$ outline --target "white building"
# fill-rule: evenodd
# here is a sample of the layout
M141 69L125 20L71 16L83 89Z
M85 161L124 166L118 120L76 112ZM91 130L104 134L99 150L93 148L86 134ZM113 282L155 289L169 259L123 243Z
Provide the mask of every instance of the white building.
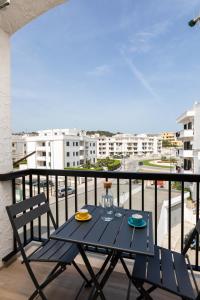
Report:
M191 109L185 112L180 116L177 119L177 123L182 124L183 128L178 134L178 138L183 142L183 149L179 151L179 155L182 159L182 163L184 171L184 173L200 173L200 103L195 102Z
M25 136L24 136L20 134L12 134L12 154L13 162L17 161L21 159L26 156L27 153L26 148L26 140Z
M54 129L48 130L38 131L38 136L26 137L27 147L27 152L30 153L36 150L36 153L27 159L28 164L28 168L44 168L59 169L63 169L67 167L78 167L88 161L95 164L97 157L97 139L88 137L85 132L75 129Z
M99 157L122 156L120 155L131 156L138 156L157 155L161 153L162 147L162 141L160 136L154 135L150 135L142 134L138 135L130 134L118 134L111 137L102 136L98 138L97 149L97 156Z

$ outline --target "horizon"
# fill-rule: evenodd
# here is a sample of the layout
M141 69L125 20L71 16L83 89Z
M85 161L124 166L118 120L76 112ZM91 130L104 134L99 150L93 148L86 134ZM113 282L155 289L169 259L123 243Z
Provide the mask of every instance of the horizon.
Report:
M12 109L13 131L31 131L43 128L89 128L85 130L104 130L119 132L152 132L176 131L180 128L175 119L194 104L200 98L199 85L199 69L198 63L200 47L199 42L200 27L192 28L188 27L188 21L199 14L200 6L199 1L175 0L168 0L160 6L160 1L156 0L149 2L144 0L139 3L134 3L130 0L107 1L77 0L59 6L38 18L23 28L12 37Z

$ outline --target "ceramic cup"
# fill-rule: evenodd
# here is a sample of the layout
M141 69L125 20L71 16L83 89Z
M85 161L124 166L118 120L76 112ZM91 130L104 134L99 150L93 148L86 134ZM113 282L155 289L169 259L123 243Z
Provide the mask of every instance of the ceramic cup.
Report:
M86 209L79 209L81 210L77 210L79 211L77 212L81 218L87 218L88 214L88 210Z
M132 221L134 225L138 226L142 225L143 217L142 215L138 214L133 214L132 217Z

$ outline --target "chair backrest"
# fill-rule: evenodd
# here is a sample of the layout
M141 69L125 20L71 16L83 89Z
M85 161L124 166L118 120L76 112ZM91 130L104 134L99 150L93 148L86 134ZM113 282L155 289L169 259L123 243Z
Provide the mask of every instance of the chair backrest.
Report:
M50 217L54 227L56 228L56 224L52 214L48 203L44 193L42 193L38 195L22 201L18 203L6 207L7 212L14 232L15 238L16 238L19 245L21 245L21 243L19 235L18 230L22 227L38 218L44 214L48 213Z
M182 252L182 254L186 254L186 253L190 247L190 246L193 241L197 236L198 235L200 234L200 219L199 219L189 238ZM200 246L198 245L197 245L198 247Z

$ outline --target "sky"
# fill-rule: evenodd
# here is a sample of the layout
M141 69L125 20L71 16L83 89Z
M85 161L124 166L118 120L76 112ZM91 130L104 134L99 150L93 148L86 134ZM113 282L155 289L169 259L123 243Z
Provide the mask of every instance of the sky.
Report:
M11 39L12 51L12 127L14 132L21 131L31 131L54 128L76 128L88 130L107 130L115 132L140 133L158 133L164 131L175 131L181 127L176 124L176 118L192 106L195 101L200 101L200 25L190 29L187 23L191 19L200 14L200 0L139 0L71 0L65 4L58 6L30 23L16 33Z

